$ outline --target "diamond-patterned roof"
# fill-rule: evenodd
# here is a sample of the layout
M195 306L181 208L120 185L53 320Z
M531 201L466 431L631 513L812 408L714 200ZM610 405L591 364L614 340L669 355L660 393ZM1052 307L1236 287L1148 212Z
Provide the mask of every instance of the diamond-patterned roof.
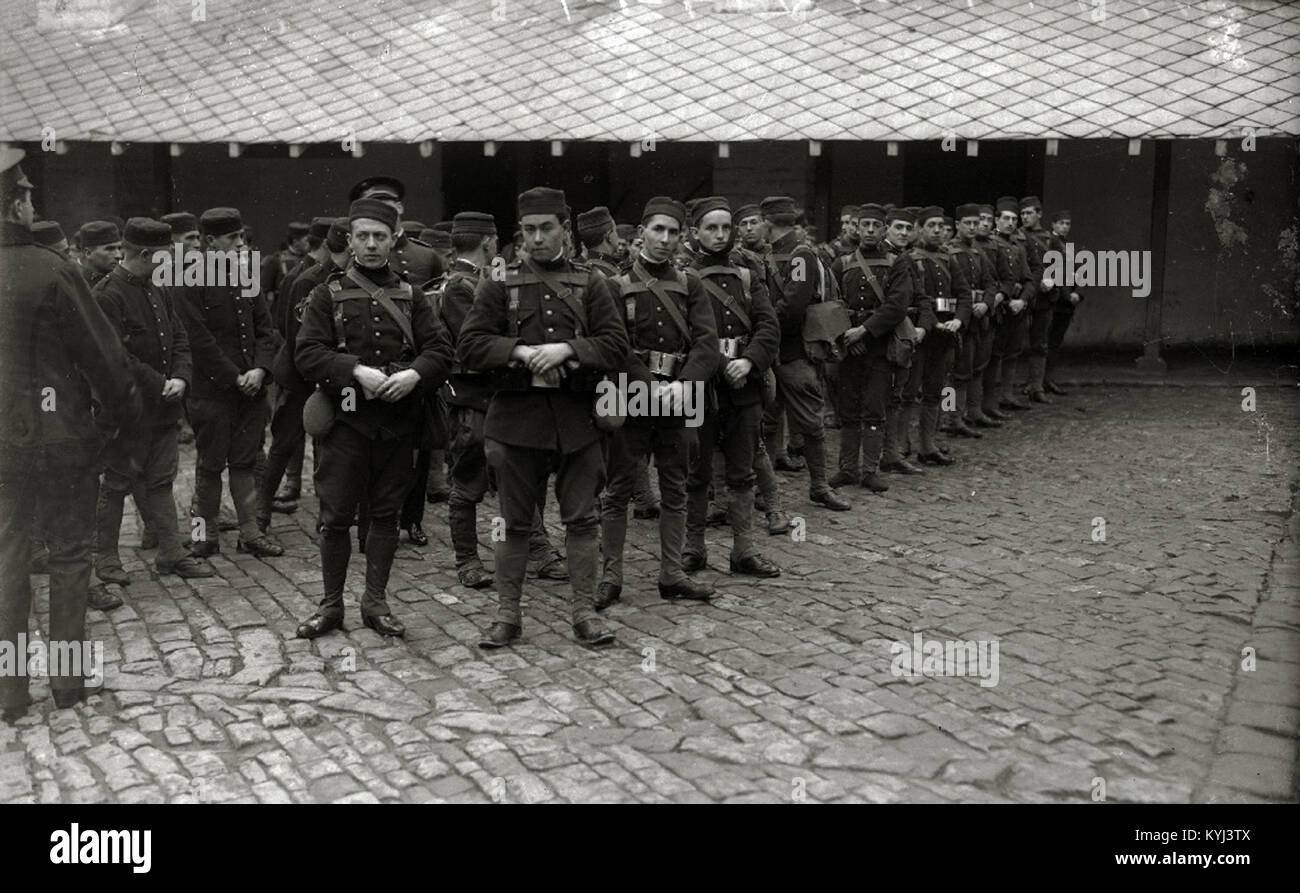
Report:
M205 22L190 22L192 0L117 0L145 4L101 33L41 27L31 0L0 0L0 140L38 140L49 126L59 139L152 142L332 142L350 134L360 141L479 140L826 140L1050 137L1229 137L1252 127L1257 135L1300 135L1300 7L1282 0L1106 0L1104 17L1096 0L823 0L805 14L726 11L754 0L380 0L361 4L312 0L208 0Z

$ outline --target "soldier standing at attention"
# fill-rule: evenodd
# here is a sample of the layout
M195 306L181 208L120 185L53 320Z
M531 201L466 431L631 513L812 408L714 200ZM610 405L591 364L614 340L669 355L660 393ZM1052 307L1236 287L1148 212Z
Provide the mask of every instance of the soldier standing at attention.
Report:
M779 352L780 330L764 282L735 255L730 206L724 197L709 197L698 200L693 209L692 231L698 248L693 267L710 297L722 356L719 372L710 386L716 389L716 409L707 409L698 433L698 449L691 460L688 488L686 543L682 569L689 573L707 566L704 538L715 449L720 447L724 458L725 486L730 495L726 515L734 536L730 562L731 572L761 577L779 577L780 569L760 553L753 539L755 464L762 410L762 377Z
M997 302L998 284L995 271L986 254L975 242L979 221L979 206L974 203L957 206L958 238L949 244L949 250L971 289L972 305L970 322L962 329L961 349L952 372L957 406L950 431L961 436L979 438L983 435L966 424L968 419L973 423L987 425L979 408L982 400L984 370L987 366L989 351L990 312Z
M522 628L521 599L532 529L540 498L552 471L562 521L566 528L566 552L572 589L571 618L575 635L581 643L594 646L612 643L614 636L594 612L599 552L596 495L604 480L601 435L593 417L595 385L591 375L623 369L629 351L626 330L604 278L565 257L567 207L563 191L538 186L519 195L518 211L527 257L506 267L504 282L487 277L477 285L474 304L461 330L458 357L468 371L518 370L532 382L525 390L499 390L492 398L485 422L485 455L496 473L507 536L497 547L496 569L499 604L497 619L482 637L480 648L503 648L520 636Z
M695 430L686 426L684 408L687 388L702 388L719 366L718 342L710 300L697 274L675 268L674 261L685 219L684 205L671 198L660 196L648 201L643 211L641 230L643 245L628 271L612 281L615 300L623 306L631 351L627 380L652 393L657 389L671 409L662 415L632 417L611 439L609 483L601 503L603 570L596 606L598 611L619 599L624 583L623 564L628 512L639 460L653 454L658 474L661 510L659 520L660 557L659 590L662 599L708 600L713 587L689 578L682 566L686 516L686 481ZM694 410L703 413L703 404Z
M79 264L88 286L93 286L113 269L122 258L122 239L119 227L111 221L98 220L85 223L77 232L77 241L80 248L78 258Z
M1058 288L1045 277L1043 256L1051 246L1051 233L1041 226L1042 211L1041 202L1036 196L1028 196L1020 200L1021 233L1024 238L1027 258L1035 280L1036 288L1026 332L1027 384L1025 391L1031 401L1041 403L1051 403L1052 399L1045 394L1044 381L1048 347L1048 334L1051 328Z
M1065 294L1056 301L1047 341L1047 358L1044 373L1043 387L1045 391L1061 396L1069 394L1055 382L1055 371L1058 354L1072 320L1077 305L1083 298L1077 287L1068 287L1063 284L1058 286ZM1053 213L1050 217L1052 232L1050 247L1064 255L1071 227L1071 215L1069 210L1061 210Z
M885 444L880 463L880 471L913 475L923 474L924 470L906 460L906 444L913 408L913 404L905 404L904 393L908 385L912 366L921 362L916 349L909 349L909 355L890 362L891 382L885 417ZM886 211L885 237L881 247L892 261L900 259L911 265L910 247L915 229L915 214L907 208L894 207ZM914 324L919 321L921 309L914 289L909 286L907 317Z
M1019 204L1015 198L1004 196L998 200L994 244L1003 258L1002 267L1010 278L1003 282L1002 291L1008 296L1007 315L1003 320L993 350L994 363L998 366L1000 376L998 405L1003 409L1026 410L1031 408L1031 404L1020 398L1014 391L1015 371L1017 362L1024 348L1025 330L1028 324L1028 312L1042 272L1036 278L1028 262L1024 244L1024 236L1017 232Z
M977 427L998 428L1011 417L998 407L998 402L1001 358L995 351L1008 310L1008 296L1004 289L1013 278L1009 270L1007 257L991 237L995 230L995 211L993 205L981 204L978 208L978 220L974 242L984 256L993 273L994 293L989 303L988 328L974 360L973 369L983 369L977 397L968 399L968 418ZM972 378L971 394L976 394Z
M258 528L254 466L260 454L270 413L265 388L275 356L276 342L266 304L260 293L243 295L240 283L228 281L236 263L247 263L240 212L233 208L213 208L202 213L200 223L205 242L205 253L218 253L205 267L227 271L227 281L173 288L180 317L190 341L194 377L186 398L188 414L196 436L195 503L204 526L190 548L197 557L206 558L220 551L218 525L223 471L229 468L229 484L237 515L239 531L238 550L260 557L282 556L284 547Z
M184 251L196 251L201 250L201 241L198 220L194 215L188 212L176 212L161 216L161 221L168 224L171 230L173 243L181 245Z
M115 426L127 431L134 427L140 404L123 346L91 295L79 269L31 237L33 186L18 166L24 152L0 147L0 410L6 423L0 427L0 643L12 654L27 655L19 637L28 635L33 590L28 574L33 530L39 530L49 549L49 614L46 634L49 641L86 646L85 615L92 568L91 556L101 432ZM27 673L0 674L0 718L11 724L24 716L31 702ZM49 681L56 707L70 707L98 690L87 688L85 676L53 675ZM92 417L92 389L101 406L101 415ZM58 411L46 411L52 398Z
M389 259L390 268L417 288L429 281L444 275L446 266L431 246L408 233L399 226L394 236ZM360 198L375 198L387 204L395 210L400 217L404 211L405 188L401 181L388 176L377 176L362 180L353 186L348 201L355 201Z
M314 479L320 503L319 534L324 593L318 610L297 628L299 638L315 638L343 625L343 592L351 553L350 526L361 500L365 499L370 516L366 547L365 591L359 606L364 624L384 636L404 636L406 627L390 613L386 591L398 542L398 512L412 484L415 442L424 423L421 390L440 387L450 371L451 345L429 302L393 270L389 262L399 217L389 203L365 198L353 201L348 215L353 263L313 289L296 342L295 363L305 379L318 385L334 407L334 421L316 442L321 455Z

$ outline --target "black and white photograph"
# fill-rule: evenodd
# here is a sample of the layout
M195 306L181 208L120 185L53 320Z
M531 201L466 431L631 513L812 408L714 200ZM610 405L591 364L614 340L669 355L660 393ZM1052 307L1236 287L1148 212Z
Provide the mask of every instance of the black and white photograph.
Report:
M64 807L27 859L46 864L122 862L149 873L148 842L79 807L178 804L887 804L1046 805L1179 807L1177 827L1131 814L1087 849L1095 864L1250 865L1251 825L1211 823L1210 808L1300 801L1300 49L1300 3L1270 0L0 0L0 804ZM154 832L208 810L134 812ZM291 824L294 814L257 810L247 820ZM1038 810L998 812L1033 826Z

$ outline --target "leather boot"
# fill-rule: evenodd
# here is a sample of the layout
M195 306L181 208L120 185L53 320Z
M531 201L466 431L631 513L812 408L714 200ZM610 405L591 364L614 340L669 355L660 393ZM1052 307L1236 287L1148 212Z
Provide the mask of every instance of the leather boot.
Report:
M919 407L919 435L920 443L918 459L924 464L935 465L952 465L955 460L940 451L937 445L937 432L940 407L935 404L926 404Z
M972 425L984 428L1000 428L1002 423L988 416L984 410L984 379L982 374L973 377L968 385L966 417L968 422Z
M986 368L982 385L981 413L992 421L1003 422L1011 418L1010 414L1002 412L999 406L999 399L1001 391L1001 372L1003 365L1000 358L991 358L989 364Z
M827 480L825 445L824 439L815 439L808 437L805 442L804 455L809 470L810 488L810 500L815 504L837 511L848 511L851 507L851 503L830 486Z
M862 425L845 421L839 429L840 446L837 472L829 479L829 485L833 487L849 486L857 482L860 475L860 458L862 439Z
M883 425L867 425L862 428L862 463L863 475L859 482L862 486L875 492L886 492L890 486L879 473L880 461L885 439L885 430Z
M101 485L98 492L95 521L94 548L94 561L96 574L102 582L126 585L131 581L123 569L118 547L120 529L124 511L125 492L111 489Z
M982 438L982 434L968 426L965 417L967 413L969 384L962 384L955 387L956 397L956 411L951 414L951 433L960 436L971 438Z
M1069 392L1063 388L1057 383L1055 375L1057 363L1057 351L1053 349L1049 349L1046 359L1043 382L1044 390L1049 393L1061 396L1067 396Z
M884 446L879 465L880 470L905 474L923 474L924 470L908 462L903 455L904 430L907 420L906 408L901 406L889 407L886 418Z
M754 490L750 487L729 490L730 499L728 510L728 519L733 535L733 545L731 555L733 561L759 553L754 541Z
M386 591L398 543L398 531L392 519L373 519L367 535L366 554L365 590L361 605L361 612L364 617L390 613L386 600Z
M1029 375L1027 392L1031 401L1042 403L1053 403L1052 399L1046 395L1043 382L1045 373L1046 359L1045 355L1034 355L1029 357L1028 363Z
M683 562L687 563L687 556L702 556L705 552L705 534L708 518L710 501L707 487L690 487L688 481L685 533L683 552Z
M566 527L566 558L572 592L571 599L572 622L575 626L583 621L595 618L594 604L598 579L599 542L596 528L583 529L572 526Z
M351 550L350 530L322 529L319 538L323 580L323 595L320 605L322 612L337 613L340 617L344 613L343 596Z
M452 497L448 502L449 533L452 543L456 567L460 568L479 561L478 553L476 504Z
M1000 383L1001 397L999 403L1000 407L1016 410L1026 410L1032 408L1030 404L1019 396L1015 391L1016 368L1021 364L1017 362L1008 362L1004 360L1002 367L1002 378Z

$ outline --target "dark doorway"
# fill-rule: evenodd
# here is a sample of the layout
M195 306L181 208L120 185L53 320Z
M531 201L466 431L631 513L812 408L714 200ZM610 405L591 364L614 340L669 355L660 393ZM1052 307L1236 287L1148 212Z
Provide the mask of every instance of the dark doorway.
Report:
M956 204L969 202L993 204L1000 196L1009 195L1020 197L1032 194L1041 195L1044 182L1045 143L1040 140L1011 140L979 141L977 157L968 157L966 142L957 140L953 151L944 151L940 140L902 143L904 167L904 204L909 205L941 205L951 214Z
M508 244L514 222L522 155L525 162L530 156L530 145L525 143L497 143L495 156L484 155L483 142L465 143L439 143L436 151L442 155L442 184L446 220L461 211L472 210L494 215L503 244Z

